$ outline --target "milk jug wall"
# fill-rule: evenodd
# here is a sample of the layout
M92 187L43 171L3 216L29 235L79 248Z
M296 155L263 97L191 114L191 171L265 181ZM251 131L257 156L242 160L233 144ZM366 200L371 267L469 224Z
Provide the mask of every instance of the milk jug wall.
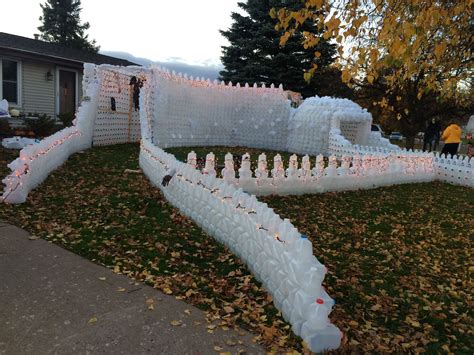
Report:
M173 75L156 69L152 71L155 90L153 128L154 143L161 147L192 146L243 146L279 150L286 150L288 131L288 119L291 111L290 102L286 97L286 93L280 88L250 87L246 85L242 87L213 83L203 80L192 80L180 75Z
M292 109L286 93L281 88L232 85L201 80L193 80L181 75L177 75L153 68L150 79L153 83L154 93L153 136L157 145L165 148L181 146L243 146L257 148L289 151L308 154L328 154L330 149L329 140L331 129L339 130L338 134L352 144L367 145L376 145L383 142L375 138L369 140L372 117L366 110L350 100L325 97L316 97L308 99L297 109Z
M203 173L195 169L195 155L189 154L189 164L180 163L173 155L163 151L161 147L200 145L238 145L283 150L287 149L288 121L292 111L282 89L218 85L205 81L195 81L154 69L144 86L141 98L142 139L140 157L140 166L151 182L162 190L167 200L195 222L210 235L229 247L247 266L273 297L275 305L291 325L294 333L302 337L313 351L322 351L339 347L342 337L340 330L331 323L329 318L334 302L322 287L326 269L313 254L311 242L299 233L288 220L284 221L264 204L251 195L215 176L214 156L209 153ZM166 174L173 174L170 184L164 188L160 183Z

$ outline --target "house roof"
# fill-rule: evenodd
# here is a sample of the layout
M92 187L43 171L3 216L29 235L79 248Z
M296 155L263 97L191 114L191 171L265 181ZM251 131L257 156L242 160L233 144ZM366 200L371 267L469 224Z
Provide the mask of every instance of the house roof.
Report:
M109 56L89 52L73 48L66 47L58 44L43 41L10 34L6 33L0 32L0 48L36 54L48 57L83 63L106 64L125 66L138 65L138 64L125 60Z

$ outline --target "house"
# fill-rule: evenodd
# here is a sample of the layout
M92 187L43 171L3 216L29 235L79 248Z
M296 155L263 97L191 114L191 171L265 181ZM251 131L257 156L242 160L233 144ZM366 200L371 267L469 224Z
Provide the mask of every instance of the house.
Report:
M74 113L79 104L82 93L82 75L84 63L107 64L125 66L138 65L129 61L108 56L79 50L56 44L0 32L0 99L5 98L9 103L10 108L15 108L22 112L30 113L46 114L54 118L59 114Z

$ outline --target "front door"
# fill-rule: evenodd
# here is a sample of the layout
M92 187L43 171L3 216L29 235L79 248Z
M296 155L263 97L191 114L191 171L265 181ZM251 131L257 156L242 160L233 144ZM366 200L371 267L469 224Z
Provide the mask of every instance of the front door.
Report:
M64 70L59 70L59 114L74 113L76 109L76 72Z

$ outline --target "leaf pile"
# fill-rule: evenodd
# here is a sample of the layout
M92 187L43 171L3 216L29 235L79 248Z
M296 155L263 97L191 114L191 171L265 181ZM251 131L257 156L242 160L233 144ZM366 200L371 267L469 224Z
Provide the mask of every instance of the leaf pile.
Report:
M472 219L473 193L470 189L437 183L400 186L367 191L317 195L264 198L267 203L312 238L315 255L330 268L325 283L329 294L338 301L330 319L348 335L340 351L372 352L428 350L462 352L472 348L472 316L469 312L472 305L469 281L470 232L473 228ZM306 351L274 307L270 297L239 260L224 247L205 234L191 221L167 203L160 191L152 186L143 174L134 172L138 167L138 145L119 145L92 149L73 156L30 194L26 203L21 205L0 205L0 218L24 228L34 235L47 239L108 268L154 287L207 311L209 333L217 328L242 327L256 332L255 339L271 350L282 352L294 350ZM219 152L214 147L201 149L224 155L229 148ZM186 155L192 148L181 149Z

